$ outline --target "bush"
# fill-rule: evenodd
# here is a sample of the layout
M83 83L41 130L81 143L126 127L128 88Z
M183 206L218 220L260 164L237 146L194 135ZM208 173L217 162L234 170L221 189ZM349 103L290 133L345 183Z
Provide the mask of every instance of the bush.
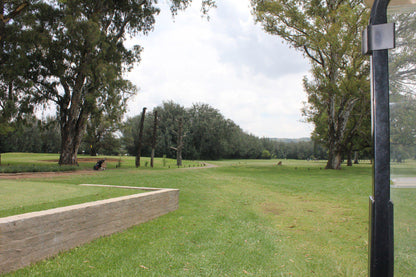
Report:
M261 155L261 159L271 159L271 153L267 150L263 150Z

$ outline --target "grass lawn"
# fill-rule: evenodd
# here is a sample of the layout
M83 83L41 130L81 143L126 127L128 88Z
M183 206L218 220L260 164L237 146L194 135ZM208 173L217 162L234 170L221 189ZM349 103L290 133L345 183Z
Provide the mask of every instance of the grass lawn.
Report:
M1 160L0 173L29 172L60 171L67 171L92 169L96 162L101 159L107 159L106 165L108 169L120 167L135 168L135 157L129 156L98 156L78 155L78 166L58 166L59 154L45 154L23 153L1 153ZM176 160L165 158L154 158L154 168L176 168ZM196 161L185 161L184 159L182 167L196 167L203 166L203 163ZM146 168L150 167L150 157L141 157L141 168Z
M79 175L60 177L52 180L62 186L83 183L97 183L111 185L144 186L180 189L180 208L176 211L152 221L129 229L124 232L96 240L88 244L5 276L367 276L368 218L368 197L371 193L371 168L369 163L336 171L324 170L325 162L313 162L283 161L283 166L276 166L278 161L221 161L216 163L219 167L195 170L181 169L139 169L124 167L120 169L103 171L95 175ZM396 222L396 242L403 238L409 248L396 250L396 276L413 276L416 265L413 252L416 246L414 223L415 214L414 194L398 190L393 192L396 199L396 216L404 219L402 223ZM51 179L35 181L53 184Z
M395 276L416 276L416 189L408 189L398 188L396 189L392 189L391 196L394 203L395 245Z
M139 193L142 191L137 190L114 188L91 187L87 187L71 184L65 184L53 181L45 181L41 182L37 181L5 180L0 180L0 217L4 217L12 215L36 211L71 205L121 196Z

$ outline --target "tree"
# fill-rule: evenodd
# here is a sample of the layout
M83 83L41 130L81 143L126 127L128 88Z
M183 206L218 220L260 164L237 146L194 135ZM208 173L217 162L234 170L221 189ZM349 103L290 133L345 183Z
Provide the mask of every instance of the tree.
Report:
M109 114L97 111L92 113L87 123L86 132L81 143L84 144L83 150L88 153L92 156L96 156L97 153L110 152L118 154L118 149L115 149L117 144L114 134L116 132L118 123L118 118L112 118Z
M213 160L218 159L226 154L228 142L230 138L230 131L233 129L229 129L226 119L220 113L218 110L206 104L193 104L191 108L187 109L187 112L189 120L188 128L189 132L187 140L187 145L188 155L190 155L192 159L208 159Z
M61 143L60 138L61 138L60 133L60 129L59 122L56 117L48 116L45 121L42 121L42 128L41 132L42 142L42 153L57 153L59 152Z
M163 103L161 106L157 106L153 111L158 113L159 122L157 131L159 139L156 148L156 155L161 156L166 155L166 157L172 158L176 157L176 151L170 147L178 145L177 136L177 123L179 118L186 118L186 111L184 107L172 101L168 101ZM183 127L183 133L187 132L186 123Z
M32 82L31 93L33 101L40 102L52 102L57 105L61 127L62 144L59 164L76 164L78 149L86 127L86 123L92 112L96 107L104 105L109 106L116 110L124 109L126 100L135 92L134 86L128 81L124 79L123 74L131 69L140 59L141 46L136 45L128 50L123 42L130 36L151 31L155 21L154 16L160 11L155 5L155 1L139 0L108 0L66 1L52 0L41 2L37 5L31 5L26 17L26 23L22 28L26 37L31 38L31 46L25 49L30 63L24 78ZM190 1L186 0L171 0L172 12L186 8ZM206 8L213 5L212 1L204 0L202 7Z
M30 63L28 72L24 77L32 81L33 86L30 92L35 102L54 102L57 106L61 128L61 138L62 144L59 164L76 164L78 149L91 113L99 106L106 106L116 110L124 108L124 103L134 91L134 87L127 81L122 78L122 73L130 68L139 58L140 48L127 49L122 45L127 33L132 33L150 30L153 23L153 16L158 10L142 2L114 1L49 1L32 6L28 15L30 23L25 26L25 35L33 38L31 47L28 53Z
M41 121L32 115L28 115L12 123L14 130L5 135L0 135L0 152L22 152L45 153L58 153L60 144L59 127L55 118L51 117L47 117L45 121Z
M266 149L262 151L261 155L261 159L271 159L271 153Z
M328 149L328 160L326 168L331 169L340 169L342 154L347 143L349 122L356 104L361 101L361 97L369 97L368 62L361 54L360 48L361 42L361 31L368 21L368 12L360 0L338 0L334 1L320 0L282 0L278 1L264 0L251 0L257 23L261 23L267 32L280 36L292 47L302 52L311 62L313 80L304 79L304 86L308 96L308 102L302 113L307 117L307 121L314 123L315 127L313 134L314 139L325 144ZM369 111L369 107L363 111L364 115Z

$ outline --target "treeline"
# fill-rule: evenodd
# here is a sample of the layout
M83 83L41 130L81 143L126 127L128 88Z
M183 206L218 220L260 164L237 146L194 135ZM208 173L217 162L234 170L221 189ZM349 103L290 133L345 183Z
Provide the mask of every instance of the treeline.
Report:
M320 145L310 140L291 140L285 141L268 138L260 138L244 131L233 121L224 117L218 110L206 104L195 104L187 109L179 104L169 101L145 113L141 146L141 156L151 156L152 142L155 119L155 113L157 113L157 126L155 150L155 157L161 157L176 158L179 138L178 130L180 122L182 122L182 137L183 145L182 158L190 160L245 159L327 159L327 150ZM136 156L138 152L140 123L142 114L129 118L124 123L110 122L104 118L97 120L90 120L88 125L79 150L80 154L99 155L129 155ZM9 152L58 153L61 145L60 127L56 119L51 117L43 121L33 117L29 117L15 125L13 131L4 136L0 136L0 152ZM360 156L362 158L370 154L361 151Z
M143 138L141 154L145 156L151 156L152 132L154 124L154 114L157 113L158 117L157 141L155 149L155 155L160 157L164 155L170 158L176 158L177 153L176 149L179 141L178 133L180 121L183 125L183 150L182 155L184 159L195 160L240 159L268 159L273 158L286 159L325 159L327 154L325 149L311 141L297 141L287 142L279 141L269 138L260 138L244 131L230 119L226 119L218 110L206 104L194 104L189 109L173 102L164 102L162 105L145 114ZM121 139L126 151L130 155L136 155L138 150L139 127L142 114L128 119L121 130L122 134Z

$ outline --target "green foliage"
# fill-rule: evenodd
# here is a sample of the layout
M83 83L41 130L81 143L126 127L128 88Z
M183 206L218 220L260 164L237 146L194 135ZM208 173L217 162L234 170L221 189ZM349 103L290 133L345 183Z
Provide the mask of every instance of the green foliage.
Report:
M313 80L308 80L305 76L304 85L308 98L303 113L307 120L315 125L313 136L315 140L325 145L328 150L328 159L327 168L339 169L344 149L362 148L368 146L369 133L366 129L369 125L370 115L369 94L369 69L368 60L360 52L361 38L361 31L368 21L368 12L361 1L351 0L325 1L283 0L279 1L263 0L251 0L256 20L262 24L266 32L280 36L291 46L300 51L311 61ZM362 139L353 140L357 136Z
M53 117L48 117L45 121L41 121L32 116L28 116L10 125L14 128L5 135L0 135L0 152L21 152L44 153L58 153L60 148L60 130L58 122Z
M269 151L265 149L265 150L262 151L261 158L264 159L271 159L271 155Z
M115 134L120 121L121 120L119 116L113 117L107 113L102 111L98 111L91 114L90 120L87 123L86 129L86 133L82 141L80 148L80 152L88 154L95 156L99 153L105 155L119 155L121 146L120 141L116 138Z
M183 158L190 160L215 160L223 158L260 158L263 148L261 140L253 135L247 134L231 120L227 119L217 110L206 104L194 104L191 108L186 108L171 101L168 101L157 107L146 117L144 129L144 145L142 148L142 155L150 156L151 147L150 149L153 124L153 112L157 110L158 118L157 142L155 155L159 157L165 155L171 158L176 158L176 152L171 148L177 145L178 118L184 118L183 127L184 139ZM125 145L127 152L131 155L135 155L137 150L138 126L140 120L140 116L127 119L122 129L123 136L122 140Z
M24 47L26 38L22 38L22 29L16 24L27 11L29 7L26 7L34 1L21 1L12 0L0 2L0 69L0 136L5 136L14 131L14 122L33 112L33 104L26 95L25 90L31 86L19 77L27 70L28 65L26 48Z

